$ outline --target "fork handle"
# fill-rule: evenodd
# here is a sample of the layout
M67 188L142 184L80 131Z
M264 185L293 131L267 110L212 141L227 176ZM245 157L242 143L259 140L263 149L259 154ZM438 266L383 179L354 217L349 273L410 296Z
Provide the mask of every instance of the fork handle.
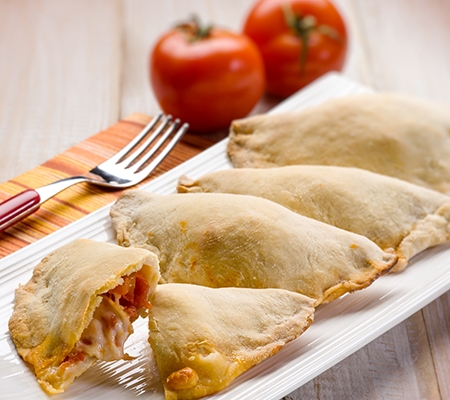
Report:
M37 191L30 189L22 192L8 199L0 204L0 232L4 230L38 210L41 202L41 197Z

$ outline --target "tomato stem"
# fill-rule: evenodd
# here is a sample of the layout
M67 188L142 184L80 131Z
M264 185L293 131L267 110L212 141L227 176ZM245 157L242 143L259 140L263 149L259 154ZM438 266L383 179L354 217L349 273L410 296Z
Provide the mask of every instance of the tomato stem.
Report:
M177 28L184 32L188 37L189 42L193 43L203 39L208 38L213 27L212 25L205 25L201 24L200 19L195 15L193 15L190 21L177 25Z
M295 14L290 4L285 2L282 7L286 23L293 33L301 39L302 45L300 57L300 71L302 75L305 72L305 68L308 54L308 42L310 33L314 31L320 32L334 40L339 41L341 40L339 33L331 27L325 24L317 25L317 20L313 15L307 14L308 15Z

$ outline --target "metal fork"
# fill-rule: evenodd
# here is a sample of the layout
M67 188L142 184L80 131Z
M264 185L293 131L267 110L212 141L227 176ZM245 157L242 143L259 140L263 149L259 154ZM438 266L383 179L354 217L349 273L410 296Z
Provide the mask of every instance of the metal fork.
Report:
M172 120L172 117L159 114L132 140L122 149L114 155L88 172L94 176L76 176L63 179L39 188L26 190L0 204L0 232L4 230L38 210L40 205L63 190L78 183L86 182L91 184L120 189L131 187L141 182L154 170L180 140L189 127L187 123L181 124L179 119ZM151 131L151 133L145 141L144 140ZM159 140L152 146L156 139ZM160 154L155 155L161 149Z

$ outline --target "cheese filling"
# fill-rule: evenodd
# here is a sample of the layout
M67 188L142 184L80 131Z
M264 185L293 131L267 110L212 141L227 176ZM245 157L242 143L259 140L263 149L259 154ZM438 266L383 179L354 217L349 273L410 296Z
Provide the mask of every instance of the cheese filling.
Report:
M81 353L86 355L93 356L100 360L109 361L115 360L123 358L124 354L123 345L133 330L130 317L119 303L108 297L104 296L100 305L95 311L92 321L83 333L81 338L76 344L71 354L75 355Z
M92 320L70 353L61 364L58 369L57 375L65 380L73 380L83 372L96 360L111 361L124 358L124 343L133 331L132 324L140 315L145 316L152 305L148 301L149 285L140 271L124 277L122 284L102 295L102 301L95 311Z

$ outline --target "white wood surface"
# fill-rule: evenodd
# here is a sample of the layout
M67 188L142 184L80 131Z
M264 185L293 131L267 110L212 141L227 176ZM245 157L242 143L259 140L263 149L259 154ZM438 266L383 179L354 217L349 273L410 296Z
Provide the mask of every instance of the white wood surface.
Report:
M30 169L80 141L133 112L153 114L159 110L149 84L147 66L148 54L157 37L175 23L195 13L204 20L235 30L240 29L252 0L0 0L0 180L4 181ZM450 103L450 0L334 0L346 17L351 37L350 52L343 74L378 90L396 91ZM450 399L450 297L448 293L343 361L288 396L293 399ZM274 99L263 99L253 112L266 111L275 104Z

